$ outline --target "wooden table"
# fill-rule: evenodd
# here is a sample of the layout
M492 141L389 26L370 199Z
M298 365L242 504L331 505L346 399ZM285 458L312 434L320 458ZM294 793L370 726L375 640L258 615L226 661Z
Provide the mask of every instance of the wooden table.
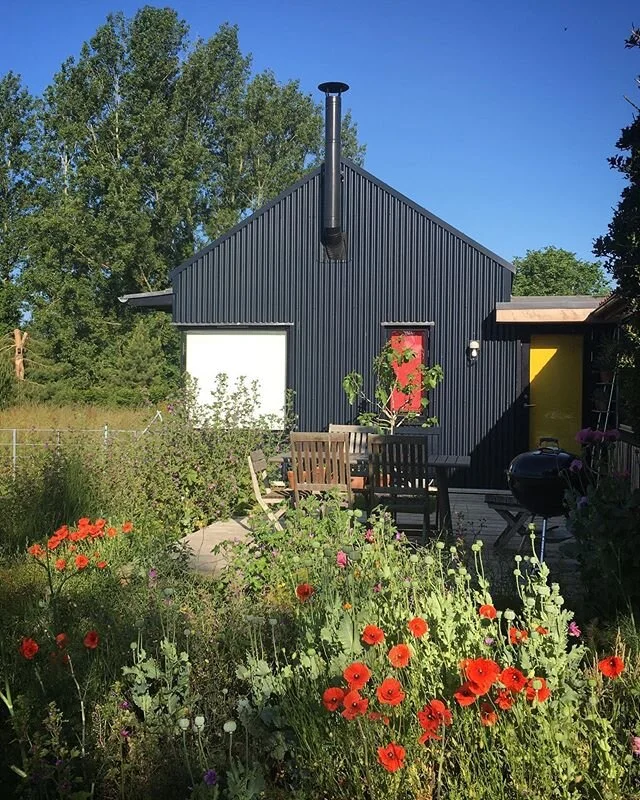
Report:
M465 469L469 469L471 464L471 456L449 455L433 455L428 458L428 466L434 468L436 473L437 499L437 504L440 529L452 535L453 530L451 508L450 504L448 475L451 470Z

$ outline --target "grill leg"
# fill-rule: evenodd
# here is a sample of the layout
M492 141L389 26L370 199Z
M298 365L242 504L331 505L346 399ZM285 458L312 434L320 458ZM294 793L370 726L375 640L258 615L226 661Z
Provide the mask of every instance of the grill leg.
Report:
M547 519L545 516L542 521L541 535L540 554L539 560L542 562L544 561L544 555L545 543L547 527Z

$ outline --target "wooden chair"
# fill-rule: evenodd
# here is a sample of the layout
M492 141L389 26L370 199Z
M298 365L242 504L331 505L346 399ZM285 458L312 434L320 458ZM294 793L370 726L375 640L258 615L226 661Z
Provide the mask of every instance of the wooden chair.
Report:
M344 433L291 433L291 460L294 500L295 505L299 503L301 494L321 494L336 489L345 495L347 503L351 506L353 501L349 457L349 442L348 435Z
M329 433L344 433L348 434L349 440L349 457L351 468L351 484L352 490L361 493L365 490L365 485L368 468L368 435L377 433L378 429L372 426L329 424Z
M278 519L287 511L286 501L290 498L290 493L286 488L284 482L268 481L268 466L263 450L252 451L248 458L248 462L253 490L257 503L278 530L284 530Z
M383 505L395 514L399 512L423 514L422 537L425 541L430 528L430 487L432 483L428 476L428 440L426 436L400 435L368 435L369 454L368 509L370 513L375 506Z

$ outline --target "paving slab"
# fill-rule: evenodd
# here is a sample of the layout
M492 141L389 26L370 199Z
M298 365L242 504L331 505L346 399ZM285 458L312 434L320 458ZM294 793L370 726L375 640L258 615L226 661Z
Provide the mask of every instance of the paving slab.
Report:
M186 536L181 541L189 548L189 564L194 571L204 575L215 576L224 568L226 561L223 553L217 554L212 553L214 546L226 541L249 541L251 530L247 517L241 517L215 522Z

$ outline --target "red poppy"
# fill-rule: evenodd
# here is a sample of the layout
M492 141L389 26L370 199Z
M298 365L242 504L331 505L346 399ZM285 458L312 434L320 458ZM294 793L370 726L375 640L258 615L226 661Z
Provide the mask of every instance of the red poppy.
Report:
M122 532L124 533L128 533L132 532L133 528L133 523L129 521L126 521L122 526Z
M471 686L469 682L466 682L454 693L454 697L461 707L468 706L476 702L478 696Z
M339 708L345 696L345 691L338 687L329 687L324 691L322 701L324 706L328 711L333 712Z
M375 722L378 721L382 721L384 725L389 725L391 719L386 715L381 714L377 712L369 712L368 719Z
M435 730L425 730L421 735L417 741L421 744L425 744L427 741L432 739L437 740L441 740L442 736L438 735Z
M405 748L395 743L391 743L386 746L377 749L379 763L389 772L394 772L403 767L403 764L406 753Z
M112 538L116 537L118 533L117 529L114 527L111 527L107 528L106 533L107 537Z
M528 681L526 689L526 697L528 701L532 702L536 699L541 703L545 701L550 697L551 693L547 686L546 680L541 677L534 677Z
M40 544L35 544L31 545L28 549L28 553L35 557L40 557L44 555L44 551Z
M87 556L80 554L75 557L75 563L76 567L80 570L85 568L89 565L89 560Z
M414 637L419 638L425 635L429 630L429 626L427 622L420 617L415 617L406 624L409 630Z
M81 518L77 521L77 527L84 527L89 526L91 522L89 518L85 517Z
M452 725L452 715L443 702L439 700L435 699L428 704L424 706L422 710L417 713L418 720L421 727L426 731L436 731L441 724L448 725Z
M357 690L352 690L346 694L343 700L344 710L341 715L348 720L352 720L361 715L365 714L367 710L369 701L361 696Z
M510 644L513 645L518 645L523 643L528 640L528 632L525 630L521 630L514 627L510 627L508 632Z
M506 689L501 689L498 693L495 700L496 705L501 709L505 711L509 710L512 706L514 701L513 695Z
M56 644L58 648L63 649L68 645L69 639L68 635L65 633L58 633L55 637Z
M362 639L365 644L373 646L379 644L384 640L385 636L384 632L379 628L373 625L366 625L362 634Z
M351 690L358 690L364 687L369 680L372 673L366 665L360 662L354 662L343 671L343 676L347 682Z
M67 525L63 525L55 531L53 535L61 539L62 540L68 537L69 529Z
M304 602L310 598L313 594L315 590L310 584L306 583L302 583L296 587L296 594L298 598L301 602Z
M94 649L98 647L99 641L99 634L94 630L90 630L85 636L83 640L84 646L89 649Z
M491 620L495 619L497 615L497 612L494 606L490 604L485 604L479 607L478 613L482 617Z
M96 562L96 567L100 569L104 569L107 565L107 562L103 560Z
M104 536L104 532L103 528L99 527L96 525L88 526L88 530L89 534L92 538L101 538Z
M397 680L393 678L386 678L378 688L376 693L379 701L382 704L393 706L399 705L405 699L405 693L403 692L401 683Z
M485 702L481 704L480 713L481 724L485 726L492 726L496 724L498 720L498 716L492 705L489 703Z
M541 635L546 635L549 633L549 629L542 626L538 625L535 629L536 632Z
M58 558L55 562L55 569L59 571L64 571L66 567L66 560L62 558Z
M465 670L467 678L473 691L479 695L486 694L500 673L500 667L494 660L479 658L467 661Z
M408 665L411 655L409 647L405 644L400 644L391 648L388 654L388 659L392 665L397 668L403 668Z
M55 550L62 542L62 539L54 535L49 538L47 544L47 549L51 551Z
M23 638L19 650L23 657L28 660L32 660L35 656L39 650L39 646L37 642L31 638Z
M101 529L104 528L106 524L106 520L102 518L97 518L94 524L97 529Z
M507 667L500 673L499 678L500 681L506 688L515 693L521 692L527 686L527 680L521 671L514 667Z
M598 662L598 669L604 675L612 679L617 678L624 670L624 661L618 656L613 655L604 658Z

